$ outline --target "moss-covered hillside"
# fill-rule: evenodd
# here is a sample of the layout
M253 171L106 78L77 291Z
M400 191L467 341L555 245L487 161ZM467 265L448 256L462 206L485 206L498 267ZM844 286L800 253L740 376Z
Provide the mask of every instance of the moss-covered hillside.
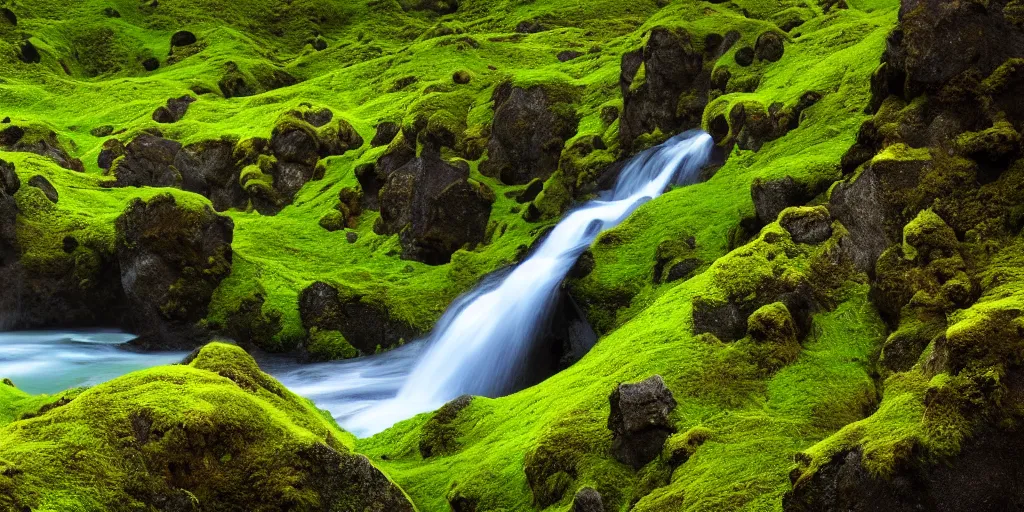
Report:
M115 326L140 334L137 349L196 348L215 338L308 361L358 357L393 348L426 333L448 305L486 275L520 261L566 210L610 186L627 158L684 130L700 127L713 136L719 157L695 185L670 190L597 239L562 286L601 337L590 354L540 384L503 398L464 397L367 439L355 439L265 374L239 348L210 344L185 364L136 373L91 389L34 397L0 384L0 506L18 510L421 510L425 511L1012 510L1021 507L1024 332L1021 264L1024 5L1018 0L633 0L480 0L258 1L15 0L0 5L0 280L0 329Z

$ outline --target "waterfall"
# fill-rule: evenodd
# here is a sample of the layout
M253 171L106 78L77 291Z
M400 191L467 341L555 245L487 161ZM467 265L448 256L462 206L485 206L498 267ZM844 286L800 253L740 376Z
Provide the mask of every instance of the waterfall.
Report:
M561 221L528 258L498 280L488 280L455 302L427 337L399 354L346 365L334 365L335 374L329 379L351 389L381 391L400 382L396 394L383 400L367 399L356 405L349 403L340 418L342 426L359 435L371 435L415 414L432 410L461 395L498 396L514 391L514 386L530 351L546 324L560 285L579 257L603 231L614 228L643 203L661 195L670 184L693 184L699 171L709 160L713 146L712 138L704 132L692 131L680 135L635 157L625 166L613 190L573 211ZM324 394L331 386L324 382L311 385L309 379L328 368L297 371L281 380L310 395Z

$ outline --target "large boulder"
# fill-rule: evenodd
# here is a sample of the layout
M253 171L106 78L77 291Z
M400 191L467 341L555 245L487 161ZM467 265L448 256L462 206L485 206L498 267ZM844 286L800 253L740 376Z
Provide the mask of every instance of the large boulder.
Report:
M197 142L184 147L176 155L173 164L182 177L182 189L200 194L210 199L215 209L221 211L233 208L245 208L248 198L239 182L240 170L234 156L235 142L229 139L221 139Z
M608 421L608 428L613 432L613 441L612 452L616 459L637 469L657 458L661 453L665 442L675 430L669 416L677 404L671 392L666 386L660 375L656 375L639 383L633 384L620 384L610 395L611 410Z
M181 143L151 134L141 134L129 143L125 148L123 157L114 161L110 171L116 179L116 186L123 187L180 187L182 182L182 176L174 165L175 160L181 148Z
M437 157L427 156L415 159L391 174L380 192L380 219L374 230L380 234L399 234L403 249L403 257L435 265L447 263L455 251L467 245L474 245L483 242L494 198L492 192L484 185L468 180L468 168L453 166Z
M393 318L385 308L359 295L351 295L344 297L332 285L317 281L302 291L299 297L299 311L304 326L308 329L316 329L320 331L339 331L350 344L364 354L374 354L380 349L388 349L416 338L421 333L406 322Z
M700 126L710 84L710 71L704 69L704 56L694 48L689 33L684 30L658 27L652 30L647 43L643 50L624 55L621 65L620 85L624 101L619 130L620 140L624 148L631 149L637 136L659 130L665 133L673 133ZM690 98L681 101L684 94Z
M573 107L575 93L568 85L537 85L524 88L505 83L495 89L493 97L495 111L490 140L487 146L489 159L481 164L481 173L500 178L505 184L525 184L536 178L547 179L556 170L564 143L576 134L579 120Z
M841 451L813 473L799 476L793 488L783 499L783 509L787 512L806 512L826 510L841 510L853 512L867 512L881 510L900 512L921 511L950 512L968 510L983 512L1018 510L1024 508L1024 491L1018 483L1024 471L1024 437L1020 432L1006 433L992 430L966 441L960 454L935 464L915 459L900 463L892 475L885 477L874 475L865 466L861 449Z
M258 368L256 362L240 348L216 342L201 349L183 363L131 374L78 393L69 393L27 414L35 418L16 421L0 429L0 456L5 470L0 478L0 510L115 510L212 511L289 510L408 512L415 510L408 497L364 456L352 452L343 441L345 434L334 422ZM111 471L110 461L117 461L117 471Z
M173 348L191 348L207 341L197 324L206 317L208 305L215 289L231 272L233 223L230 218L217 215L211 208L179 204L173 195L163 194L146 201L136 198L116 221L116 251L121 270L121 282L131 314L130 323L133 331L141 336L137 344L148 347Z

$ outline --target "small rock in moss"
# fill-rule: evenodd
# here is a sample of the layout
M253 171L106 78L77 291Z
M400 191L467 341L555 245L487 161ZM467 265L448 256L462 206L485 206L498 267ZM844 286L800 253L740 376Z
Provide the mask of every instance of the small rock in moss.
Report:
M740 49L736 52L734 57L737 64L743 67L747 67L751 65L754 61L755 56L755 52L753 48L748 46Z
M472 79L471 75L468 71L464 70L459 70L454 73L452 78L453 82L457 84L464 85L470 83Z

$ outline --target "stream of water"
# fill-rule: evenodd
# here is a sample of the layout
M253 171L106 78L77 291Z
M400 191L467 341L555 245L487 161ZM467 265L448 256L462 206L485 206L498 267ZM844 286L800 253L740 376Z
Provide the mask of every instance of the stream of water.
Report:
M710 158L714 144L709 134L694 130L678 136L633 158L623 169L614 188L569 213L524 261L509 271L490 276L470 292L456 300L427 337L380 355L323 364L302 365L283 359L260 360L262 367L296 392L315 401L319 406L332 412L342 426L361 437L375 434L402 420L437 408L462 394L498 397L516 391L529 354L547 325L560 285L579 257L601 233L618 225L643 203L661 195L668 186L693 183ZM8 377L28 392L53 392L70 387L94 384L134 370L179 361L185 354L139 354L121 351L114 346L131 338L113 333L0 333L0 377Z

